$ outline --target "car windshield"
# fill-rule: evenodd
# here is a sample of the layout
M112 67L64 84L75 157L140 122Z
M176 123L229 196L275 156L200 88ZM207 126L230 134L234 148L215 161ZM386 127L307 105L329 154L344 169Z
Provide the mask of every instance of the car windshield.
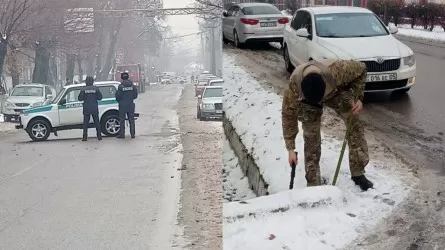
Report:
M43 87L35 87L27 86L23 86L21 87L16 87L11 94L11 96L26 96L35 97L39 97L43 96Z
M256 6L244 7L242 10L243 14L246 15L258 15L277 14L281 14L281 12L276 7L272 6L264 5L259 5L261 6Z
M203 98L222 97L222 88L206 88L203 95Z
M322 37L338 38L361 37L367 37L382 36L389 35L388 31L377 17L372 13L332 13L330 14L323 14L315 15L315 20L316 30L317 36Z
M65 91L64 90L63 88L56 96L51 103L53 104L57 104L60 100Z

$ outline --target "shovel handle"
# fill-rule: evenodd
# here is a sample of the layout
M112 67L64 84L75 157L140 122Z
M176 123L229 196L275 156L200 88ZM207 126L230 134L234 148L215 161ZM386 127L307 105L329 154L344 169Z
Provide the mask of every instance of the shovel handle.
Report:
M293 189L295 174L296 170L296 166L297 165L293 164L291 166L291 175L290 180L289 189Z

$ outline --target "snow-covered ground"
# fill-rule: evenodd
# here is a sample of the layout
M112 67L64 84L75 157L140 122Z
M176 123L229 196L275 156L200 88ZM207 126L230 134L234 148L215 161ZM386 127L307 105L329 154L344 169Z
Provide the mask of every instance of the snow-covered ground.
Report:
M386 217L410 192L416 182L412 177L401 170L402 164L394 157L374 156L366 169L368 178L374 182L375 189L363 192L350 180L347 151L345 155L337 184L340 195L330 186L307 188L305 179L302 134L298 135L296 142L299 155L299 162L293 191L288 191L290 171L287 161L287 155L281 129L281 111L282 97L265 90L245 71L236 65L235 60L228 55L224 55L224 107L226 115L240 136L245 146L253 156L265 180L269 185L269 196L247 200L247 204L256 203L250 208L246 208L245 202L224 203L224 249L300 249L323 250L340 248L352 243L357 237L362 235ZM332 181L342 142L323 133L322 138L322 157L320 161L322 176ZM255 209L268 204L280 205L286 212L272 213L263 211L260 217L242 216L249 213L243 210ZM330 198L331 204L322 204L316 208L301 208L298 204L302 203L307 205L307 197ZM340 196L345 199L347 203L339 202ZM242 215L234 216L242 211ZM258 203L255 199L262 199ZM278 211L274 209L267 211Z
M256 197L254 193L250 190L247 177L245 177L240 166L239 167L238 159L235 154L231 148L229 143L226 138L223 145L223 183L223 194L224 202L239 201Z
M5 132L14 131L15 129L15 124L13 123L4 122L4 119L3 114L0 114L0 134L1 132Z
M433 30L433 31L424 30L423 27L415 26L413 30L410 25L398 25L399 30L398 34L404 36L406 36L433 42L445 43L445 33L442 27L438 26L436 26Z

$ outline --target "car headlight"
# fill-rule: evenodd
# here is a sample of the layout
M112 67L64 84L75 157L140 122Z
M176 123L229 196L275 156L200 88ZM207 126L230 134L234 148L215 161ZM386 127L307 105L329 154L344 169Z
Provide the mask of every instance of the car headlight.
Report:
M15 106L14 103L10 102L11 101L6 101L6 107L10 107Z
M37 107L42 106L43 102L37 102L35 103L34 103L30 106L33 107Z
M409 55L411 56L405 57L403 59L404 65L411 67L412 66L415 64L415 59L414 55Z
M203 104L203 109L214 109L214 104Z

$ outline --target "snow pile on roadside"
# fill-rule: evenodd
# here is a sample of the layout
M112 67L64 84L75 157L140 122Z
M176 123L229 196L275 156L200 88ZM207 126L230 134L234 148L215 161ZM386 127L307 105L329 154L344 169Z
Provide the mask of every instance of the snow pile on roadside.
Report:
M287 10L284 10L280 12L285 16L289 18L289 21L291 21L293 17L294 16L290 14Z
M14 131L15 129L15 125L14 123L4 122L4 118L3 114L0 114L0 132L5 132Z
M399 35L411 37L423 40L432 42L445 43L445 33L442 27L436 26L433 30L433 31L424 30L423 27L417 27L415 26L413 30L410 26L411 25L399 25L399 31L397 34Z
M250 190L248 180L244 175L238 161L237 157L233 151L227 139L225 139L223 146L223 196L224 202L239 201L247 199L256 198L255 194Z
M375 225L391 212L397 204L404 200L410 188L403 183L413 184L411 179L394 170L401 164L395 159L372 159L367 169L367 177L373 181L376 188L367 192L362 192L350 179L347 152L346 152L338 180L338 186L344 193L347 203L327 209L303 209L287 214L278 214L263 220L255 220L251 218L232 222L224 228L225 245L234 247L226 249L280 249L285 245L290 248L303 249L332 249L345 246L353 241L360 233L365 232ZM264 179L269 185L269 193L274 194L284 191L288 189L290 170L287 161L287 154L282 136L281 121L281 97L265 90L245 71L236 65L235 60L229 56L225 55L224 60L224 107L226 115L241 138L245 146L255 159ZM320 162L322 175L331 181L335 170L342 142L322 133L322 157ZM296 142L297 151L300 152L294 189L305 189L306 184L305 180L302 133L299 133ZM264 242L271 230L280 231L280 236L266 247ZM240 243L242 237L251 248L235 248L235 243ZM270 203L277 202L272 195L268 197ZM321 243L316 245L313 241L316 237ZM307 243L309 248L304 247Z

